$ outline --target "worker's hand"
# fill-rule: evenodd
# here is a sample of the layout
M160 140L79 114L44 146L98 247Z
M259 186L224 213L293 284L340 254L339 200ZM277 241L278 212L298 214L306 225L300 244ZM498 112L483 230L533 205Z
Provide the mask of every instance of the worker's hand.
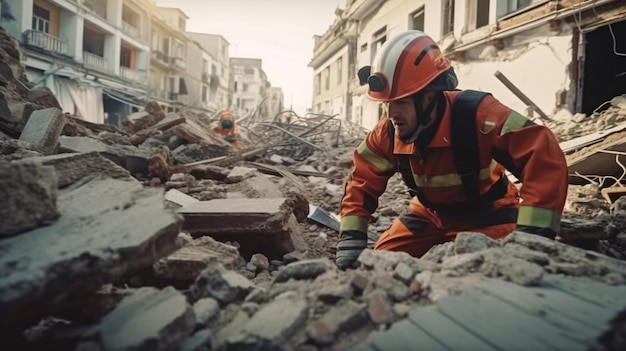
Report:
M367 246L367 234L360 231L351 230L349 231L341 231L339 237L339 241L337 245L336 258L336 263L339 268L343 270L350 268L354 268L357 259L360 254Z
M517 225L516 230L521 232L538 235L544 237L551 239L555 239L556 235L556 232L549 228L545 228L533 226L525 225Z

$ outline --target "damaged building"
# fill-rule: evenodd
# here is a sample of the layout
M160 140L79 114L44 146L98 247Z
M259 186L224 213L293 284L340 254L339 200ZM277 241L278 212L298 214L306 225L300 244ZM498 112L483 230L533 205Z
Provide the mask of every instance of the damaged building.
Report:
M377 122L380 114L379 105L365 98L365 86L359 86L355 73L360 66L370 65L377 49L390 37L405 30L415 29L423 31L437 41L444 54L450 59L458 77L460 89L476 89L490 92L506 105L527 116L544 118L560 110L570 114L582 112L588 115L597 110L605 109L609 100L625 92L624 55L626 51L625 23L626 4L618 0L547 1L543 0L522 1L472 0L419 1L391 0L384 1L348 0L344 9L337 9L335 20L323 35L316 36L313 56L309 64L314 70L313 113L338 114L343 118L370 128Z

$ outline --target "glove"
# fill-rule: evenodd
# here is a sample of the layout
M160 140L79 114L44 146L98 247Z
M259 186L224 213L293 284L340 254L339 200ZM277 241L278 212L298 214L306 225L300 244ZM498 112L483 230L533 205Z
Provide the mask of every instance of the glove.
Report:
M367 246L367 234L363 232L354 230L340 232L339 239L337 246L336 257L336 263L339 268L343 270L350 268L354 268L357 259L360 254Z
M549 228L545 228L533 226L525 225L517 225L516 230L516 231L520 231L525 233L537 235L550 239L555 239L556 235L555 231Z

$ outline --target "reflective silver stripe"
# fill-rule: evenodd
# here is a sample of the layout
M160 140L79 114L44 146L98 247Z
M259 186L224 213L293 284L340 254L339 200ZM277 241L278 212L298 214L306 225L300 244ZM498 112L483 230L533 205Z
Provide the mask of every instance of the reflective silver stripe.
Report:
M363 240L342 240L337 243L337 248L340 249L348 247L360 247L362 248L367 246L367 240L365 239Z
M462 185L462 180L459 174L455 173L448 174L435 176L428 178L426 176L413 174L414 179L418 187L428 188L443 187ZM488 179L497 165L496 161L492 160L489 166L480 170L478 178L479 180L483 180Z
M377 155L370 150L365 141L364 141L357 147L357 153L363 158L373 165L382 172L386 172L395 168L392 163L386 159Z
M528 122L528 119L515 111L512 111L505 122L499 135L503 135L512 131L520 129Z
M557 232L559 231L561 214L555 211L543 208L527 206L519 206L517 224L532 226L543 228L549 228Z
M345 216L341 218L340 225L340 231L349 230L355 230L360 231L366 233L367 231L368 223L366 219L358 216Z

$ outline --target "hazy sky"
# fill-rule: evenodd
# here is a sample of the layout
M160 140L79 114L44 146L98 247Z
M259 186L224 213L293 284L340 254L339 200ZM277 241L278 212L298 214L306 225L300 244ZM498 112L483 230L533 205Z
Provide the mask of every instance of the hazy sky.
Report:
M157 6L180 8L188 16L187 31L222 35L230 44L230 57L262 58L263 68L272 86L282 88L285 99L285 108L293 107L294 111L300 115L304 115L305 109L311 107L312 94L313 70L307 66L312 57L314 44L313 35L323 34L334 21L336 7L345 8L345 0L162 0L157 0Z

